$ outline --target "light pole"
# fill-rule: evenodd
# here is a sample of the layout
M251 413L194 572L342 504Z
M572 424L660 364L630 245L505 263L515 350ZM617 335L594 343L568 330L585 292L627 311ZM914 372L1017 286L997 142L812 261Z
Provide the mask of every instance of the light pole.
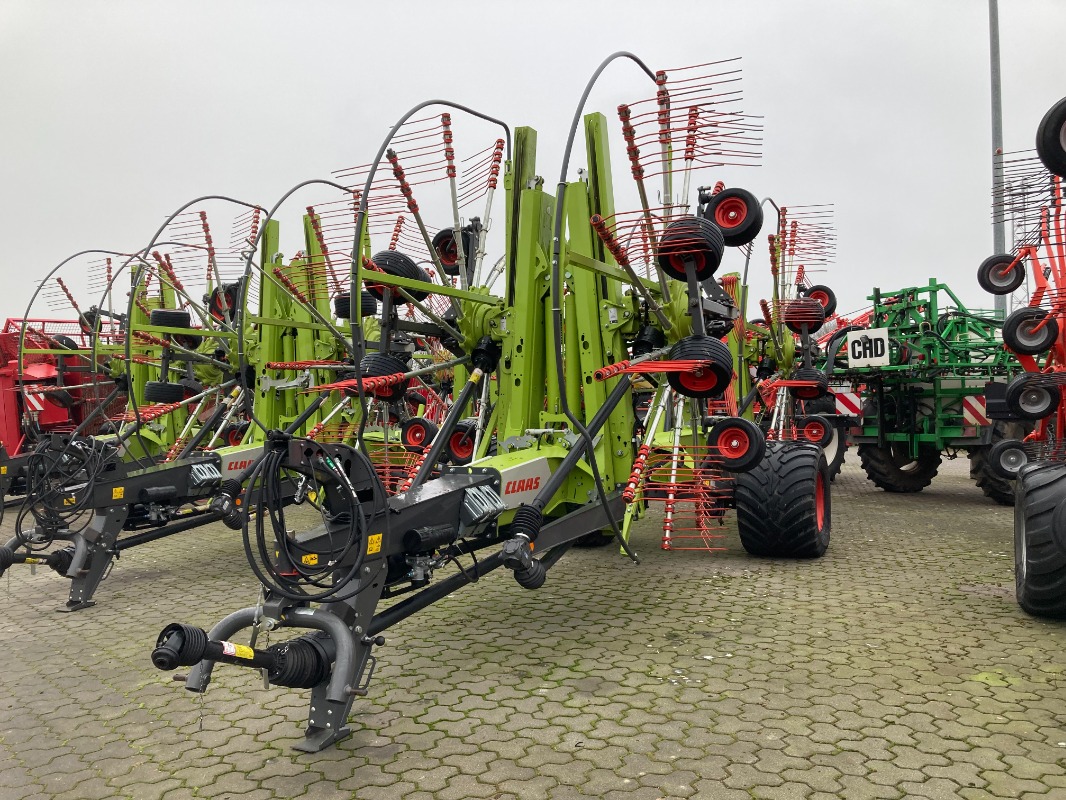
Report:
M998 10L998 0L989 0L989 26L990 40L992 145L993 158L992 162L993 220L994 253L999 254L1006 252L1005 231L1004 183L1002 156L1003 150L1000 53ZM1004 312L1006 308L1006 295L995 295L995 307L996 311Z

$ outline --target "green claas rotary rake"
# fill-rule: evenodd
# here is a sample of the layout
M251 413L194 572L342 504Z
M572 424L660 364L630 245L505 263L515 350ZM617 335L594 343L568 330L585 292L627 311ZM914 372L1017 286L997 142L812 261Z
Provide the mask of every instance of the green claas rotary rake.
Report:
M762 507L761 518L738 521L762 532L757 551L768 556L817 557L827 549L830 527L829 472L818 446L777 442L767 453L759 427L728 412L738 355L723 340L741 316L733 295L715 278L726 244L721 228L703 212L689 212L689 183L694 168L735 161L750 137L750 119L731 111L719 84L735 81L735 71L715 64L655 74L629 53L617 53L598 69L577 107L555 195L546 192L536 170L537 135L443 100L421 104L399 120L371 163L345 174L363 181L341 201L352 236L349 286L314 294L288 274L291 307L255 311L243 300L237 348L242 379L258 381L249 416L264 447L240 476L222 486L213 508L242 530L250 566L264 587L260 602L226 616L208 632L182 622L166 626L151 657L159 669L189 668L185 688L202 694L218 662L262 670L270 684L311 689L307 733L297 749L316 752L345 737L354 700L368 693L378 648L388 628L495 569L507 568L522 587L536 590L571 545L617 543L630 557L629 522L641 512L636 490L651 453L667 442L675 473L661 491L698 493L704 517L716 520L741 492L738 473L757 469L762 477L746 489ZM632 213L615 209L606 117L583 109L601 69L620 57L633 61L652 81L654 96L618 110L640 207ZM314 330L319 343L313 358L266 361L267 330ZM282 370L275 391L303 397L303 409L286 427L260 413L264 370ZM497 145L460 159L458 121L503 130ZM463 219L472 196L493 200L496 163L503 186L503 215ZM503 256L490 268L484 259L489 230L502 226ZM265 263L248 270L241 295L262 289L272 271ZM582 131L588 169L569 181L571 150ZM304 634L265 648L256 646L259 632L296 628ZM476 179L459 167L487 152L488 172ZM323 310L330 296L350 327L340 332ZM649 207L647 181L662 180L663 207ZM450 228L430 229L422 210L449 215ZM745 205L723 215L727 228L758 209ZM308 259L307 277L330 271L329 258ZM637 384L652 387L646 414L632 393ZM373 325L364 320L366 290L379 304ZM248 645L230 640L246 628L252 631ZM270 236L274 213L265 217L260 237ZM773 500L781 490L790 493L788 509ZM380 454L398 450L416 457L396 460ZM374 249L373 240L388 236L389 248Z

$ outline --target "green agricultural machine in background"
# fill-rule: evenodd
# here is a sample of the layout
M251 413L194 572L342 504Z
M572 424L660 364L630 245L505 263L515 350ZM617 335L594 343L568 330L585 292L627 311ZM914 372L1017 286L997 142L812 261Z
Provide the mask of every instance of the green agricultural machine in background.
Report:
M948 286L931 279L928 285L887 292L876 289L870 297L874 307L864 318L833 333L826 346L826 371L842 402L850 396L852 423L849 439L857 445L862 467L871 481L886 492L919 492L933 481L944 456L955 457L958 451L968 451L971 475L985 495L1004 505L1013 504L1013 484L992 466L989 456L991 448L1002 439L1024 438L1022 424L1005 411L1004 397L1008 380L1021 369L1015 357L1002 346L1002 321L992 312L968 310Z

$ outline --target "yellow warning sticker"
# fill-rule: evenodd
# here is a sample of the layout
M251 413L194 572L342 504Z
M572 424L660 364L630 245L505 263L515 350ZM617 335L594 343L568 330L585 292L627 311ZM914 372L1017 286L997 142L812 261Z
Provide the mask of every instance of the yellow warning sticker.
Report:
M367 551L367 555L379 553L381 550L383 534L375 534L368 537Z
M113 487L112 492L112 500L119 500L124 499L124 487Z
M76 503L76 499L73 495L69 497L63 498L63 506L72 506Z
M250 647L227 641L221 641L220 644L224 655L252 661L254 657L254 650Z
M8 471L8 467L6 466L0 466L0 475L6 475Z
M318 563L318 554L313 553L309 554L301 556L301 563L308 566L316 566Z

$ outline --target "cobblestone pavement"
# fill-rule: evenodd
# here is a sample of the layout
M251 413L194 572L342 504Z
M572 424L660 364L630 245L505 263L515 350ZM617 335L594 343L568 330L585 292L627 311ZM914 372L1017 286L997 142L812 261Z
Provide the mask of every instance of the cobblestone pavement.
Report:
M255 673L221 666L203 703L151 667L147 656L161 627L174 619L209 626L231 610L254 602L258 588L246 567L237 534L216 526L129 551L98 593L99 607L67 615L52 612L65 598L66 583L47 570L16 569L0 582L0 798L242 798L389 798L457 800L464 798L900 798L1066 797L1066 627L1025 617L1012 600L1011 509L993 506L967 480L964 461L946 464L933 486L919 496L889 496L867 484L852 455L834 489L832 546L819 562L788 563L748 558L731 535L727 554L659 551L657 526L649 519L634 539L645 561L636 567L610 550L583 550L563 558L539 593L522 590L507 574L494 575L395 628L383 648L369 698L357 702L351 738L317 756L293 752L306 712L306 692L264 688Z

